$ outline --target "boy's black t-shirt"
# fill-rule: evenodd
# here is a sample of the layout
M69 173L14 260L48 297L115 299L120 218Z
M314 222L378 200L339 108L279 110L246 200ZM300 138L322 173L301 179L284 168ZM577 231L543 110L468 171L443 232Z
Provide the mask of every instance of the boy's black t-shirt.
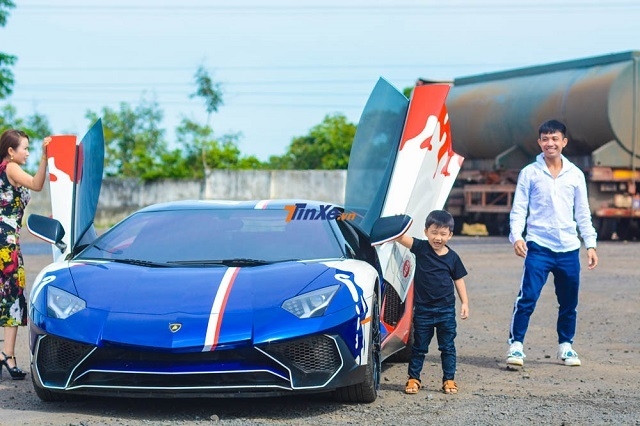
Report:
M434 251L427 240L414 238L411 251L416 257L416 269L414 279L414 305L417 309L422 306L438 307L455 305L454 281L467 275L466 269L457 253L447 246L448 250L447 254L440 256Z

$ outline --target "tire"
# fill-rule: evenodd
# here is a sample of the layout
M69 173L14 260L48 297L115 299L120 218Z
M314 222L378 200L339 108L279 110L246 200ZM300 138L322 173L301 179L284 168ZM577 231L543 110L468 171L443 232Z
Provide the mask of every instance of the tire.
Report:
M380 351L381 347L380 320L380 315L377 295L375 293L372 300L373 309L370 332L370 342L368 356L369 361L366 366L365 379L363 382L341 388L336 389L335 394L335 399L340 402L359 403L373 403L377 398L377 394L380 382L381 372L381 358Z

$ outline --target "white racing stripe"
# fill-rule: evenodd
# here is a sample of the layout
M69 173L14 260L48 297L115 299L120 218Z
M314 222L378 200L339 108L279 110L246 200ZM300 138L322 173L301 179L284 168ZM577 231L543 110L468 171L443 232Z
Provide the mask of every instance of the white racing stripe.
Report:
M218 343L221 325L224 314L224 310L232 287L240 268L234 267L230 267L225 273L220 284L212 306L206 334L203 352L214 350Z

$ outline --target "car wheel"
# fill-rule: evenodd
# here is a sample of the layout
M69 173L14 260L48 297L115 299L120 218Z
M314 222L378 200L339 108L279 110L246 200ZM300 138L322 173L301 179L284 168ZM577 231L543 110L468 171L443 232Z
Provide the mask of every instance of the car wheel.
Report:
M381 346L380 319L380 314L377 296L375 293L372 299L373 308L370 332L369 361L366 367L365 380L361 383L337 389L335 395L337 400L343 402L370 403L376 401L381 375L381 357L380 350Z
M32 374L32 381L34 390L37 396L43 401L48 402L52 402L63 401L69 399L66 395L43 388L40 388L37 384Z

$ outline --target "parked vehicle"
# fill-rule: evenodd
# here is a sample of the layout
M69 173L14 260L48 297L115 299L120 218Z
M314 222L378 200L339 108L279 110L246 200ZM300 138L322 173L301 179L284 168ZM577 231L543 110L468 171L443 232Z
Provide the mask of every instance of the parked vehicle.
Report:
M34 281L29 300L31 375L36 395L47 402L79 395L96 395L136 397L261 396L331 391L342 402L373 402L377 397L382 360L391 356L406 357L411 340L413 257L392 239L406 231L419 236L424 230L424 218L430 210L442 207L462 161L451 149L444 106L448 86L422 87L410 100L383 80L379 80L364 110L351 154L344 207L306 199L241 201L197 200L165 203L142 208L98 236L93 226L102 180L105 141L99 121L77 145L74 136L54 136L47 151L52 169L53 218L31 214L26 222L31 233L53 244L54 263L44 268Z
M447 209L455 215L458 223L483 223L491 234L504 235L508 233L508 218L518 172L540 152L537 142L537 126L549 118L559 119L568 126L569 142L563 153L584 171L587 177L591 209L599 239L606 240L613 238L627 239L640 238L640 50L459 78L454 79L447 101L454 148L465 160L447 204Z

